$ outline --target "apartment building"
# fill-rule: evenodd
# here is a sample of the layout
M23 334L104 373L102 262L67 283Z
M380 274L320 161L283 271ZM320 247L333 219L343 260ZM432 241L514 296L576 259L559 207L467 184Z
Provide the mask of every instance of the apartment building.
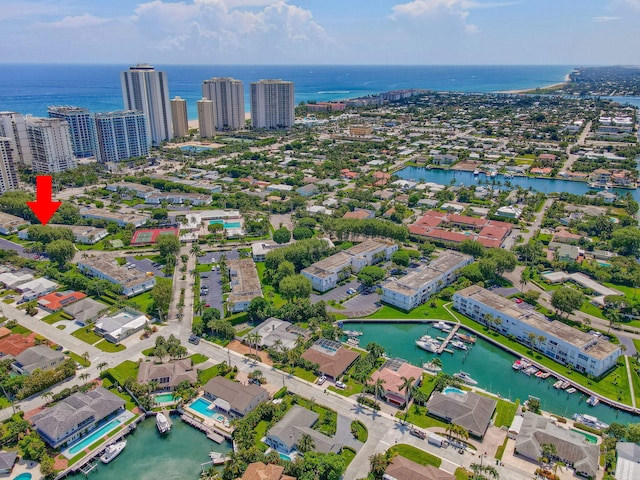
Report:
M155 277L146 274L136 269L128 269L106 259L98 257L89 257L81 260L78 264L79 271L91 277L96 277L121 286L123 295L130 297L152 289L155 284Z
M252 259L240 259L236 260L229 260L227 263L229 272L231 291L227 299L233 313L246 311L252 299L258 297L262 297L262 290L256 267Z
M251 99L251 124L253 128L260 129L291 128L294 123L295 102L294 97L294 83L281 80L259 80L261 81L251 83L250 95Z
M245 128L245 112L244 91L243 82L233 78L223 78L215 77L203 82L202 87L202 94L203 98L213 101L214 108L215 130L236 130Z
M37 173L56 173L72 169L77 167L77 162L73 152L71 141L69 123L59 118L39 118L27 117L27 129L29 144L32 155L32 164L33 170Z
M94 119L88 109L75 106L48 106L48 118L58 118L66 121L69 125L73 154L78 158L86 158L94 156L97 150L97 138Z

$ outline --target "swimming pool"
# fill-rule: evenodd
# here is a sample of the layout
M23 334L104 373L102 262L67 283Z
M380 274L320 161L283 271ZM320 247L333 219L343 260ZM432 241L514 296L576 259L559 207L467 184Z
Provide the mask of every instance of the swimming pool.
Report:
M462 390L454 387L447 387L443 390L442 394L447 395L451 393L461 394L465 394L467 393Z
M589 433L579 430L575 429L571 429L571 431L575 432L585 437L588 442L590 443L597 444L597 437Z
M158 403L167 403L172 402L175 400L177 400L172 393L164 393L160 394L156 394L155 397L155 401Z
M202 146L186 145L184 146L180 146L179 149L185 152L196 153L198 153L209 150L212 150L212 147Z
M279 457L283 460L288 461L292 461L292 458L284 453L278 452L279 453Z
M70 455L74 455L78 453L88 447L100 438L108 433L122 423L119 419L114 419L99 428L95 430L89 435L80 440L80 441L69 448L65 453Z
M32 474L30 473L25 473L27 472L23 473L22 473L15 477L14 480L31 480L32 476Z
M219 415L218 413L212 410L208 410L212 403L205 399L201 397L190 403L189 408L209 418L213 418Z
M226 222L222 220L212 220L208 223L211 224L219 224L223 225L224 228L227 229L241 228L241 222L238 221L234 222Z

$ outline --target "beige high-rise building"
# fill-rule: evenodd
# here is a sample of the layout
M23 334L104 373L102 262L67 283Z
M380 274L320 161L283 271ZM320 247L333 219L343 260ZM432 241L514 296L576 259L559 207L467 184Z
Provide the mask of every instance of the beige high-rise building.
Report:
M65 120L54 118L41 118L27 117L27 130L29 143L33 157L33 170L37 173L56 173L76 168L78 162L73 154L71 141L69 124Z
M202 97L214 101L216 121L216 130L236 130L245 128L245 107L243 82L239 80L231 78L223 78L216 77L203 81L202 88Z
M216 123L214 102L212 100L202 99L197 102L199 129L200 138L210 138L215 136L215 125Z
M6 137L0 137L0 194L10 190L14 190L18 189L17 163L19 162L19 156L17 147L13 139Z
M6 137L13 140L17 149L18 161L23 166L32 167L32 155L29 144L26 122L25 118L21 113L5 111L0 113L0 137Z
M173 137L187 137L189 131L186 100L178 96L170 101L171 105L172 120L173 126Z
M253 128L263 129L286 128L292 127L294 123L295 104L294 97L294 86L293 82L285 81L279 80L261 80L257 82L252 82L250 91L251 101L251 123Z

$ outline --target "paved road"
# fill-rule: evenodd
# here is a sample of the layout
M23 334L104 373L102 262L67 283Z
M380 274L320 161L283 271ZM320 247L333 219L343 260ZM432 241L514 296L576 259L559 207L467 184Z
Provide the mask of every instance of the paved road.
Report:
M554 199L550 198L544 202L543 206L539 211L534 214L534 219L533 223L529 226L527 232L521 232L522 239L522 244L527 244L540 228L545 212L548 210L554 201Z
M584 145L587 136L591 129L592 121L589 121L584 128L578 139L576 143L568 146L566 150L568 157L567 161L564 163L563 167L559 173L561 175L571 171L572 164L579 158L576 154L571 154L571 148L575 146L580 146Z

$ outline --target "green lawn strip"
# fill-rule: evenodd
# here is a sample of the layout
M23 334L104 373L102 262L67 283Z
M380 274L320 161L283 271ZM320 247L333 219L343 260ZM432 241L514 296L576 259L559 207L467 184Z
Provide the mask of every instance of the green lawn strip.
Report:
M196 267L196 271L200 273L204 273L212 271L211 270L211 265L213 264L198 264Z
M455 321L455 320L452 316L443 306L445 302L439 299L435 299L436 307L431 309L430 305L431 301L414 309L410 312L406 312L397 308L387 305L383 305L377 312L365 318L372 319L413 319L417 320L430 319L437 319Z
M505 437L505 439L502 445L498 447L497 451L496 452L495 458L499 460L502 460L507 444L508 440L508 437Z
M198 370L198 380L200 384L204 384L208 382L212 378L218 376L220 368L219 368L218 364L203 370Z
M351 422L351 429L356 431L357 433L356 437L358 441L365 443L367 443L366 442L368 438L368 433L367 429L362 422L356 420Z
M245 335L250 332L255 328L253 327L249 327L247 328L236 332L236 336L241 337L245 336Z
M85 451L81 451L75 456L70 459L68 463L68 466L71 466L81 459L86 455L86 452Z
M633 343L636 349L636 351L640 352L640 339L633 339Z
M464 326L477 333L483 334L497 342L509 348L517 353L531 358L543 366L568 378L575 383L592 390L608 398L622 402L630 405L630 398L626 376L626 370L624 365L619 366L599 381L591 380L584 375L554 361L538 352L534 352L528 347L506 337L492 330L457 312L454 312ZM616 374L620 377L616 380ZM617 385L612 382L617 381Z
M152 356L154 355L155 347L151 347L151 348L146 349L142 351L142 354L145 356Z
M439 468L443 460L427 452L406 444L399 444L391 447L390 450L394 453L410 460L424 466L430 465Z
M446 430L448 423L434 417L427 415L427 411L426 407L413 404L409 409L405 420L420 428L440 427ZM405 414L404 410L400 410L394 415L398 418L403 419L405 418Z
M638 374L634 361L630 357L629 363L633 388L637 406L640 406L640 377Z
M193 365L197 365L205 362L209 359L207 356L197 353L190 357Z
M138 374L138 363L130 360L126 360L120 364L106 371L119 385L124 385L125 381L129 378L136 379Z
M515 403L514 403L501 399L497 400L496 414L494 422L495 426L500 427L504 426L506 427L510 427L517 412L520 403L517 399Z
M114 344L105 339L103 339L103 340L96 344L95 347L105 352L111 353L118 352L124 350L125 350L125 346L121 344Z
M99 439L98 440L89 446L89 450L92 451L98 447L100 445L105 442L105 438L104 437Z
M133 398L124 390L121 392L117 390L119 389L111 389L110 392L118 396L124 400L125 402L125 409L131 412L133 409L137 407L137 405Z
M463 467L459 467L455 470L454 475L456 480L468 480L472 477L470 477L471 473L467 472Z
M585 302L580 309L581 312L606 320L606 319L601 308L598 307L589 302Z
M313 372L306 370L300 367L294 367L293 374L298 377L313 383L314 382L315 382L317 377L316 376Z
M255 446L260 450L264 452L268 449L267 445L260 440L266 436L266 432L271 423L265 420L261 420L255 428Z
M355 450L349 447L343 447L343 448L340 454L342 456L345 463L345 470L349 465L354 458L355 458L356 454Z
M148 291L141 294L134 296L127 300L127 304L138 310L142 312L147 312L148 307L154 302L151 296L151 292Z
M73 352L69 352L67 355L75 361L84 367L89 367L91 364L91 362L86 360L80 355L77 354Z
M88 327L84 327L74 331L71 335L91 345L93 345L103 339L92 330L93 326Z
M8 407L11 406L11 402L6 398L4 396L0 396L0 409L3 409Z
M227 320L233 325L239 325L239 324L248 322L248 314L245 312L241 312L229 316L224 318Z
M61 310L59 311L51 314L47 316L42 319L47 324L51 325L63 320L70 320L74 319L63 311Z
M32 331L25 327L19 324L14 325L16 326L10 327L11 332L15 334L28 335L32 333Z
M123 426L121 425L120 425L108 433L107 436L108 437L110 438L111 437L118 433L118 432L122 430Z

